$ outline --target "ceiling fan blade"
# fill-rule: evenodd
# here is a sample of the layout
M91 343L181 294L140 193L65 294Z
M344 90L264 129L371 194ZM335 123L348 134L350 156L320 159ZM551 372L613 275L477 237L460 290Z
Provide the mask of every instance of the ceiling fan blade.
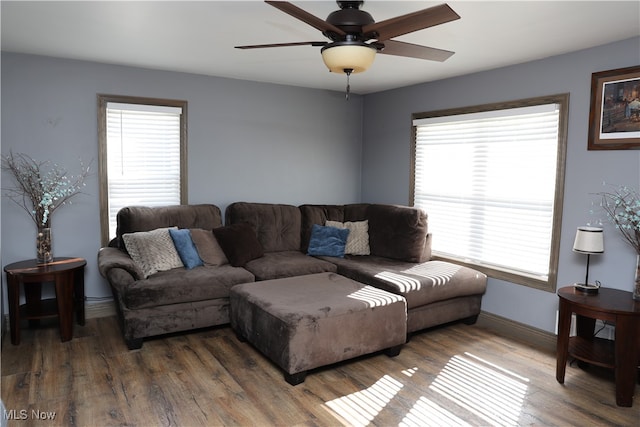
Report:
M286 1L264 1L268 4L302 21L323 32L331 32L343 36L347 34L344 31L336 26L325 21Z
M310 42L297 42L287 43L265 44L253 45L235 46L235 48L242 49L270 48L275 47L301 46L306 45L315 46L320 47L325 45L329 42L321 41L312 41Z
M362 32L369 38L377 39L379 41L385 41L398 36L427 28L455 20L461 17L446 4L442 4L437 6L378 22L367 25L362 28Z
M444 61L454 54L455 52L439 49L403 42L391 40L386 40L384 43L385 47L380 53L390 55L408 57L429 60L442 62Z

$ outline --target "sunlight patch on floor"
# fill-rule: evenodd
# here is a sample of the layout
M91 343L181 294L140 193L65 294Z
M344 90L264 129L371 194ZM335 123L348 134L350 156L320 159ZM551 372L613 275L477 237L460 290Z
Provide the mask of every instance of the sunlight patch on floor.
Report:
M442 426L470 427L472 426L434 402L422 396L421 396L404 418L398 426L405 427Z
M441 426L470 427L469 419L482 420L481 425L494 426L511 426L518 425L528 388L529 379L467 352L451 357L430 385L423 384L419 379L417 384L423 392L406 414L399 414L397 425L404 427ZM393 399L403 399L397 395L413 393L410 383L418 372L418 368L414 366L401 370L398 379L385 375L368 388L326 402L326 406L345 424L355 426L365 426L375 424L376 419ZM402 391L405 384L409 387Z
M457 355L452 357L429 388L435 391L465 409L473 413L484 420L490 425L500 426L517 425L527 391L529 379L525 378L466 352L463 356Z
M412 367L414 368L410 368L402 370L401 373L409 377L413 376L417 371L419 369L416 367Z
M347 422L351 425L356 426L367 426L374 420L377 415L394 397L404 385L386 374L379 380L369 387L363 390L326 402L326 405L334 411Z

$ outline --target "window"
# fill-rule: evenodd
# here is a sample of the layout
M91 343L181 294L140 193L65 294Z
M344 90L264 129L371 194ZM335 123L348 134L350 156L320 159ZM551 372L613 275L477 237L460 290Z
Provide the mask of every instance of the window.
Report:
M98 95L100 200L101 208L101 234L103 247L116 235L116 215L121 208L132 205L159 206L187 203L186 188L186 116L187 102L168 100L118 96Z
M422 208L428 213L430 231L433 235L433 256L471 266L493 277L554 292L556 285L564 180L568 94L547 97L413 115L413 178L411 195L414 206Z

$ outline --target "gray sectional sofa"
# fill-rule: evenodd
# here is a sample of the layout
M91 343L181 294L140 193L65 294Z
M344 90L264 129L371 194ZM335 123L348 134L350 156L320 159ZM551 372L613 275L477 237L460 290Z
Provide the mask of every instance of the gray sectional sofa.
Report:
M481 299L486 289L486 275L469 268L431 259L431 248L426 213L417 208L377 204L297 205L237 202L226 207L224 227L220 209L214 205L190 205L159 207L127 207L118 212L117 237L97 254L100 273L108 280L112 289L125 341L130 349L141 348L144 338L164 334L229 323L229 298L231 287L240 284L330 272L402 296L407 302L407 333L457 320L474 323L480 311ZM123 238L125 234L148 232L168 227L195 230L213 234L218 253L223 249L222 261L209 261L193 268L178 267L156 272L147 276L129 254ZM329 220L346 226L350 223L368 224L368 255L312 256L307 254L314 224L324 226Z

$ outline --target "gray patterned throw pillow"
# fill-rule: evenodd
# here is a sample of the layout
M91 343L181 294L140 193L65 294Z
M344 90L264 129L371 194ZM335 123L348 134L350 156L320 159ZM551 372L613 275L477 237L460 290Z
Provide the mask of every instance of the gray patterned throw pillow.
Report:
M345 254L356 255L370 255L370 250L368 228L368 221L348 222L326 221L324 226L328 226L350 230L345 249Z
M143 232L127 233L122 236L128 253L143 273L145 278L157 272L167 270L184 266L179 256L169 232L169 228L161 228L155 230Z

